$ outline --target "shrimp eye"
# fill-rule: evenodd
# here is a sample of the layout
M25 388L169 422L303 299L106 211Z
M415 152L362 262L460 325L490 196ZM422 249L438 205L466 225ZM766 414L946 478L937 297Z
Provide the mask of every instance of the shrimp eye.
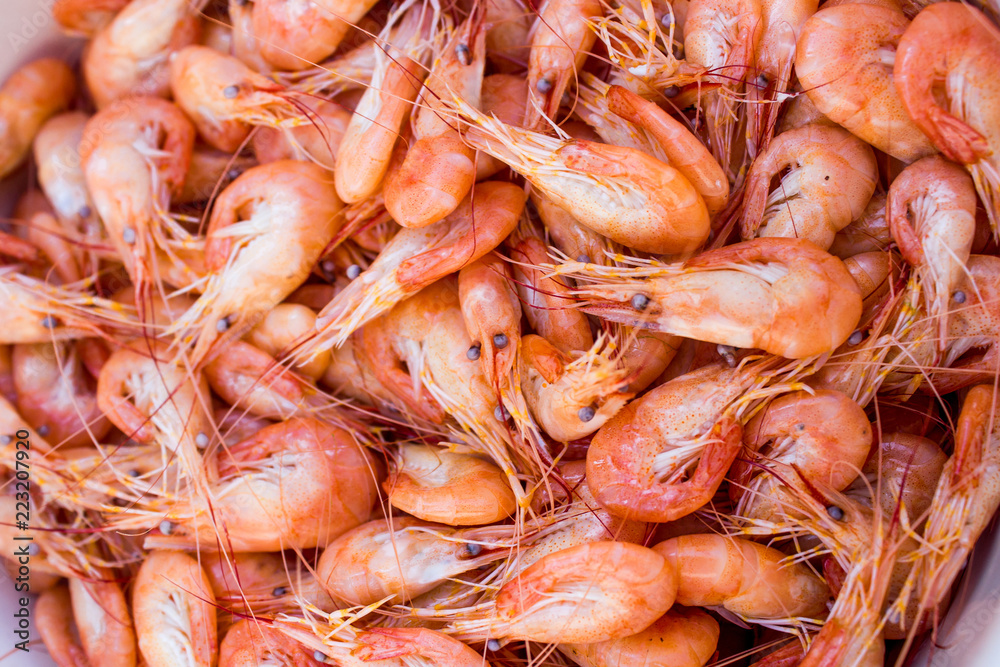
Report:
M122 233L122 237L124 242L129 245L133 245L136 241L136 230L130 227L126 227Z
M588 255L584 254L580 254L576 259L578 262L585 263L590 263L591 259Z
M471 345L466 354L468 359L474 361L479 359L481 355L481 345L478 343Z
M45 317L41 320L40 324L43 328L52 329L56 328L59 324L58 320L50 315Z
M795 430L800 433L805 431L806 427L805 423L799 423L795 425Z
M466 546L466 550L470 556L475 557L479 555L482 551L482 546L477 544L472 543L468 543Z
M736 351L735 347L724 345L717 345L717 353L724 359L728 366L734 367L736 363L736 359L735 355Z
M37 431L40 436L44 437L48 436L50 432L50 427L46 424L44 424L39 427Z
M322 651L316 650L314 652L313 659L318 662L325 662L327 657Z
M0 436L0 445L6 445L10 443L13 439L11 436L7 435L2 435L4 436Z
M492 651L498 651L501 647L498 641L494 639L490 639L487 643L487 650Z
M648 305L650 301L649 297L643 294L635 294L631 299L630 303L633 308L640 311L645 310Z
M536 88L539 92L544 94L550 91L553 87L553 83L547 78L542 78L536 83Z
M80 208L78 215L82 218L89 218L92 214L92 210L89 206L85 205Z
M663 92L667 98L673 98L679 95L680 91L679 87L675 85L668 86Z
M239 87L236 85L231 85L223 88L223 96L227 99L233 99L237 97L239 93Z
M964 291L959 290L953 293L952 297L956 304L964 304L967 298Z
M334 262L330 260L326 260L321 263L321 267L324 272L329 276L333 276L336 269L336 266Z
M504 422L510 418L510 414L502 405L498 405L494 411L494 417L499 421Z
M596 415L596 410L591 406L585 406L578 411L578 416L582 422L588 422L592 420Z
M273 597L281 597L287 594L287 588L283 586L280 586L273 589L272 594Z
M128 476L135 478L139 477L141 473L138 469L133 469L128 472Z
M358 264L353 264L348 267L346 271L346 275L349 280L353 280L360 276L361 272L361 268Z
M206 447L209 443L209 439L207 435L203 432L199 432L195 437L195 441L196 445L200 448Z
M502 333L498 333L493 336L493 342L495 346L499 349L504 349L508 344L508 337Z
M757 79L758 85L762 87L766 87L769 83L768 77L764 74L760 74Z
M174 526L170 521L164 520L159 525L159 530L163 535L168 536L173 532Z
M219 333L223 333L229 329L231 325L230 317L228 316L219 319L216 325L216 329Z
M463 44L459 44L455 49L457 57L462 65L467 66L472 62L471 53L467 45Z
M859 331L854 331L849 337L847 343L852 346L855 346L861 343L863 338L863 334Z
M36 543L33 542L28 545L27 550L27 554L30 556L34 556L38 555L41 551L40 546Z
M839 507L835 505L831 505L826 508L828 515L835 520L839 521L843 519L845 515L843 510Z

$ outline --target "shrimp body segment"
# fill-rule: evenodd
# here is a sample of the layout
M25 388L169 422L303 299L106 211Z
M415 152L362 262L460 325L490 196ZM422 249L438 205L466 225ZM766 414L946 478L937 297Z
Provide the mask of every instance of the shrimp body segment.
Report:
M220 645L218 667L256 667L260 665L293 665L297 667L321 667L323 663L315 659L315 652L281 632L263 623L258 623L251 619L244 619L230 627Z
M395 464L383 487L392 505L418 518L453 526L491 524L509 517L516 509L516 499L502 470L492 463L470 455L451 452L446 449L414 444L400 445Z
M20 68L0 88L0 178L5 177L18 167L31 150L33 140L48 119L66 108L76 93L75 79L71 69L58 59L41 59Z
M910 23L900 10L863 2L825 7L806 21L797 45L796 72L805 92L822 113L871 145L905 162L911 162L934 153L934 147L905 109L894 81L893 67L897 46Z
M768 620L792 617L819 618L825 613L829 591L825 582L801 564L789 562L782 552L746 539L713 534L697 534L672 538L653 547L656 552L664 556L678 574L677 603L689 606L722 606L746 619Z
M757 348L788 358L803 358L832 351L842 345L856 328L862 312L861 292L842 262L808 241L790 238L766 238L735 244L702 254L681 265L653 265L636 268L604 267L592 264L567 263L558 267L557 273L575 277L582 282L576 293L590 301L586 310L605 319L713 343L744 348Z
M468 332L479 348L481 365L490 385L505 386L516 359L516 352L520 345L522 308L507 264L496 256L488 255L462 269L458 276L459 296L463 316ZM503 347L498 346L494 341L503 342Z
M632 667L704 667L716 651L720 634L720 625L711 615L700 609L675 606L642 632L627 637L589 644L559 644L559 651L582 667L608 667L616 665L628 665Z
M830 247L837 233L861 215L875 190L877 174L874 152L869 146L841 128L818 125L808 125L778 135L754 162L748 174L744 215L741 221L741 231L744 238L763 237L793 237L806 239L825 249ZM779 174L782 179L772 192L770 183Z

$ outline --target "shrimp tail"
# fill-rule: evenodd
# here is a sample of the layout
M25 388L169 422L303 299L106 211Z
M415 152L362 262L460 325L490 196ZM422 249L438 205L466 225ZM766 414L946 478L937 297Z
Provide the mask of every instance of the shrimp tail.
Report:
M928 111L930 127L924 130L930 129L933 133L932 140L950 159L962 164L971 164L979 161L993 153L983 135L958 118L939 107L931 107Z

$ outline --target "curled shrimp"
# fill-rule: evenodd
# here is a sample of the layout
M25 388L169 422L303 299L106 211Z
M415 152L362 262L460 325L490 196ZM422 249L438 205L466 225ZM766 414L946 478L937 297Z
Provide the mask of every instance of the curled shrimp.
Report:
M342 535L327 546L317 565L317 575L334 597L355 605L367 605L386 599L399 604L430 590L446 579L455 577L506 557L507 553L504 549L484 549L483 540L493 532L509 532L510 529L471 528L465 529L445 528L406 517L398 517L390 520L379 519L362 525Z
M677 603L689 606L721 606L746 620L770 620L790 618L816 619L825 612L829 591L825 582L802 564L789 561L782 552L746 539L714 534L683 535L657 544L653 549L667 559L678 574Z
M911 162L936 152L933 145L906 112L894 81L893 64L900 39L910 23L899 9L867 3L852 3L825 7L807 20L797 46L795 66L802 87L820 112L876 148L906 162Z
M818 390L813 393L796 392L777 398L747 424L744 433L744 444L751 457L793 466L802 477L837 491L844 489L860 474L872 446L872 430L864 410L845 394L831 390ZM767 515L772 511L768 506L774 479L765 474L758 474L750 465L738 462L730 473L732 479L742 481L752 478L748 485L748 494L740 501L757 515ZM729 490L734 495L737 489L734 484Z
M841 261L804 240L787 238L766 238L735 244L705 253L678 266L644 262L637 268L602 267L594 264L565 263L554 272L584 281L576 293L591 301L586 310L605 319L723 345L758 349L789 358L803 358L835 350L853 333L863 311L860 290Z
M139 649L146 664L152 667L211 667L216 664L218 647L215 600L210 584L202 568L193 557L179 552L155 551L147 556L137 574L132 593L134 619Z
M861 215L837 233L832 244L829 249L830 253L843 259L866 252L883 251L887 249L892 241L886 214L887 194L880 192L876 192L869 201Z
M404 16L398 34L391 36L392 22L387 25L380 38L392 39L397 48L387 43L386 48L375 51L375 67L371 82L359 101L339 147L337 158L339 168L335 172L337 192L346 203L355 203L374 195L383 183L400 130L416 99L426 72L421 63L423 49L416 46L426 21L418 8L413 8Z
M84 367L83 356L88 354L87 345L81 342L72 346L65 343L22 345L14 346L12 357L13 380L17 396L18 412L45 436L57 444L69 447L82 446L101 439L108 433L111 425L97 405L95 383Z
M182 189L194 144L194 129L178 108L167 101L149 97L136 97L111 104L88 121L80 146L80 155L88 189L114 249L122 259L137 290L136 299L144 318L148 315L141 300L149 297L149 287L156 283L161 273L161 265L181 263L176 255L165 254L174 245L169 232L173 225L166 215L172 197ZM188 237L181 232L176 242L183 244Z
M52 15L64 31L74 36L93 37L111 22L118 12L127 6L132 0L56 0L52 6Z
M638 667L704 667L716 652L720 634L719 622L702 609L675 606L642 632L626 637L590 644L560 644L557 649L582 667L606 667L612 665L626 664Z
M351 113L338 104L315 98L307 97L298 102L308 117L309 122L288 127L259 127L252 137L252 143L256 157L261 164L286 159L312 161L330 171L334 170L340 142L344 135L351 117Z
M102 579L93 581L77 578L69 579L69 590L73 613L82 646L90 664L112 667L133 667L136 663L136 637L131 615L121 586L111 578L113 573L99 571L94 573Z
M473 125L464 136L474 147L499 159L523 176L544 196L574 216L579 222L620 243L642 251L671 254L690 253L708 239L709 217L703 198L680 171L635 148L615 146L588 141L557 138L511 126L482 114L460 100L455 101L461 112Z
M937 322L939 335L938 348L945 349L952 294L964 277L975 233L976 196L973 181L962 168L938 155L916 161L896 177L889 189L887 215L890 228L904 258L917 269L917 277L925 294L928 313Z
M235 553L217 552L204 559L203 564L217 602L233 612L234 617L249 610L262 613L300 608L300 603L309 604L321 609L335 609L336 605L325 591L309 566L298 559L291 562L281 553Z
M47 120L67 107L76 93L75 77L69 67L60 60L47 58L32 62L18 69L0 88L0 117L2 124L0 131L0 178L5 177L18 167L30 151L36 135Z
M342 206L327 172L317 165L295 161L280 161L252 168L235 180L216 200L209 223L205 252L206 264L211 273L200 298L187 312L175 321L167 332L183 335L182 345L196 337L191 363L197 364L220 351L226 342L242 336L260 322L264 316L303 283L342 222L338 214Z
M961 3L942 3L926 6L914 19L900 40L894 66L895 83L907 113L935 146L951 159L965 166L971 173L990 220L995 236L1000 234L996 191L1000 185L998 165L1000 143L997 100L999 95L992 75L1000 61L1000 32L981 11Z
M170 92L169 77L170 57L185 47L197 41L201 30L199 13L206 0L132 0L115 18L94 37L84 55L82 69L89 90L98 108L103 109L116 100L131 96L168 97Z
M445 121L444 101L456 94L474 106L479 107L485 60L485 31L481 17L474 13L444 44L420 94L412 125L414 140L405 152L405 158L390 165L383 187L386 209L396 222L405 228L422 228L439 221L457 208L469 192L476 179L475 151L464 143L456 127ZM399 142L397 152L403 148L403 142Z
M456 210L439 223L419 230L401 230L392 238L369 268L361 273L320 312L317 322L318 336L304 348L310 352L340 345L356 330L404 299L445 276L461 269L489 253L516 227L526 200L523 190L509 183L485 182L476 185L470 194Z
M629 388L628 370L616 364L610 353L611 345L604 339L596 341L590 349L567 355L544 338L536 335L529 335L522 338L520 354L522 392L528 405L545 432L557 442L568 442L585 437L595 432L623 408L636 394Z
M933 374L933 384L937 391L944 393L972 384L991 380L996 372L1000 347L997 343L1000 332L1000 321L995 306L1000 300L1000 259L992 256L971 255L967 263L968 275L953 295L952 302L963 302L949 317L948 343L944 361L944 368Z
M284 302L273 308L256 327L247 334L246 341L273 357L278 357L283 352L292 348L314 331L317 318L317 313L306 305ZM331 361L331 355L321 353L309 362L295 367L297 372L313 380L322 376Z
M665 152L670 164L682 174L702 196L710 216L714 217L727 203L730 190L726 174L703 144L682 124L653 103L620 86L611 86L606 95L609 108L613 113L643 128L653 135Z
M260 56L276 69L291 71L307 68L333 53L350 26L339 13L332 12L322 4L341 4L352 8L359 4L367 7L370 3L297 2L286 0L256 0L253 4L251 25L254 37L258 40Z
M168 514L171 527L168 535L147 537L147 547L215 547L235 552L275 551L291 548L304 549L323 545L366 520L378 496L378 484L381 473L374 461L347 431L313 419L295 418L263 428L246 440L217 453L218 483L212 486L210 496L173 504Z
M502 470L493 463L471 455L454 452L444 448L413 444L404 444L399 447L388 477L383 483L383 488L393 506L420 519L454 526L491 524L502 520L513 514L517 506L515 497Z
M547 0L538 11L538 16L530 32L531 43L528 72L528 89L529 93L525 127L530 130L536 130L545 126L547 117L553 120L562 101L563 94L582 68L591 48L596 40L596 35L588 23L603 16L603 8L597 0Z
M486 618L455 621L448 628L455 637L471 640L498 638L520 639L549 643L595 643L635 634L646 629L672 606L678 584L674 569L662 555L648 548L629 543L602 541L575 546L551 553L538 560L501 588Z
M747 177L744 216L741 221L741 232L744 239L756 237L793 237L807 239L824 249L829 248L838 232L860 216L875 190L877 174L875 159L871 147L841 128L818 125L809 125L778 135L754 162ZM780 175L780 183L772 189L771 182Z
M600 504L616 515L641 520L662 522L675 520L693 512L711 499L740 449L741 427L730 417L722 417L723 410L744 392L752 381L748 371L709 366L663 384L624 407L594 435L587 453L587 481ZM696 460L695 470L687 473Z
M226 633L219 647L218 667L253 667L266 664L293 665L297 667L319 667L324 663L315 659L315 651L309 650L305 646L266 624L249 619L243 619L233 625Z
M490 385L504 387L514 366L521 338L521 319L522 311L517 293L512 286L512 277L506 263L493 255L488 255L462 268L458 275L459 298L466 327L478 349L483 370Z

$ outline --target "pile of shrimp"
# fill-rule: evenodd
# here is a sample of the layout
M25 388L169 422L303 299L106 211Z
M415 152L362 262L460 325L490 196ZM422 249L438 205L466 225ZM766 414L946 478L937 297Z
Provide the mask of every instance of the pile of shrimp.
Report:
M83 45L78 63L45 58L25 64L0 86L0 176L21 196L0 230L0 531L9 545L28 544L34 629L59 667L112 666L641 667L898 665L949 644L942 622L973 582L965 568L1000 504L1000 38L994 5L918 0L522 0L53 0L54 21ZM13 548L0 554L13 578L26 569Z

